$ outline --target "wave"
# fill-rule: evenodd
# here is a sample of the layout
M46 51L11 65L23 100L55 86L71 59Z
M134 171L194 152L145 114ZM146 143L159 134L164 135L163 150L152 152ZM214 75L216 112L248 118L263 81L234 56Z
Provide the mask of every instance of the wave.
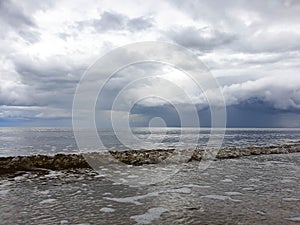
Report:
M114 151L103 153L97 152L93 152L82 154L58 154L53 156L45 155L22 156L10 157L4 157L0 158L0 174L14 173L20 171L31 171L64 170L68 169L91 168L86 159L90 162L91 159L97 159L101 158L101 162L111 162L107 160L112 158L117 161L136 166L144 164L153 164L163 162L171 162L173 161L168 159L176 159L180 158L184 162L218 159L224 159L237 158L245 156L269 154L283 154L300 152L300 143L293 144L289 144L277 146L251 147L244 148L230 147L223 148L218 151L213 149L177 150L173 149L140 150L118 151Z

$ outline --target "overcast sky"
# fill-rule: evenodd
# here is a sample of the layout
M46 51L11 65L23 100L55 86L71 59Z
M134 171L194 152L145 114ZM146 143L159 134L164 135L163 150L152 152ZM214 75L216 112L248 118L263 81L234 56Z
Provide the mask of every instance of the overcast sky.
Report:
M193 0L179 1L137 1L99 1L59 0L61 1L2 0L0 6L0 126L71 126L72 103L76 86L85 70L100 57L115 48L138 41L160 41L182 45L199 57L219 82L225 98L228 112L228 127L300 127L300 0L238 1L219 1L215 0L199 1ZM171 107L158 101L146 101L135 105L132 113L138 117L137 124L145 125L151 117L159 116L166 117L166 123L171 126L178 125L178 116ZM139 95L164 91L173 96L172 85L167 86L153 78L142 85L131 86L122 98L125 103L131 100L133 95ZM170 67L143 66L147 73L155 70L158 76L180 73ZM129 68L112 81L111 87L122 87L124 74L132 76L141 68ZM203 125L208 126L208 110L203 102L203 107L197 108L204 119ZM184 97L176 99L184 105Z

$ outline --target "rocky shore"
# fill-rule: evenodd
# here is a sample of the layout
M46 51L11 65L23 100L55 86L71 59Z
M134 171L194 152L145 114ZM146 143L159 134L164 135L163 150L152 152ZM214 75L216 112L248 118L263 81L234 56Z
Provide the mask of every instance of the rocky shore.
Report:
M237 148L233 147L221 149L215 157L214 150L208 150L206 151L202 149L179 151L175 151L174 149L164 150L160 149L156 150L135 150L118 152L100 153L94 152L83 155L71 154L59 154L52 156L42 155L26 156L8 157L0 158L0 175L3 174L14 173L20 171L37 171L58 170L82 168L88 168L91 166L86 162L86 158L99 160L99 155L102 161L112 157L116 160L127 164L136 166L144 164L153 164L168 160L169 159L182 159L186 162L195 160L199 161L205 159L221 159L236 158L246 156L268 154L283 154L300 152L300 143L287 145L260 147Z

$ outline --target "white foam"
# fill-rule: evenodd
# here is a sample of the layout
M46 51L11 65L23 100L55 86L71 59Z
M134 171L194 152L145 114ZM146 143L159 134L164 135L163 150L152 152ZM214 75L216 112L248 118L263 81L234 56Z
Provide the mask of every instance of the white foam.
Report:
M132 216L129 218L140 224L151 224L153 220L156 220L160 218L161 214L168 211L168 210L162 207L155 207L157 208L152 208L148 210L145 214Z
M158 196L159 194L159 192L154 192L144 195L135 196L122 198L113 198L105 197L105 199L115 201L121 203L132 203L136 205L141 205L143 204L138 201L139 200L149 197Z
M218 195L207 195L205 196L200 197L202 198L206 198L218 200L224 200L222 201L228 200L234 202L242 202L241 200L233 199L232 198L228 196Z
M46 199L42 201L41 200L40 204L45 204L52 203L56 201L56 199Z
M201 188L206 189L207 188L211 188L211 186L203 185L188 184L186 185L184 185L184 187L193 188Z
M243 188L242 190L247 191L254 191L254 188L250 187L245 187L247 188Z
M93 177L98 178L102 178L107 176L104 174L99 174Z
M26 177L22 175L20 176L18 176L14 177L15 182L16 181L20 181L25 179Z
M49 194L50 191L48 190L44 190L46 191L41 191L38 193L45 195Z
M285 218L288 220L296 222L300 222L300 215L299 217Z
M255 182L259 182L261 180L257 178L251 178L247 181Z
M227 175L224 177L229 178L238 178L238 176L234 175Z
M170 189L162 191L149 193L144 195L135 196L122 198L113 198L105 197L105 199L115 201L121 203L131 203L137 205L142 205L142 203L137 200L140 200L149 197L156 197L160 195L158 194L165 193L180 193L189 194L191 193L191 189L187 188L181 188L177 189Z
M100 212L110 213L116 211L112 208L104 207L100 209Z
M242 195L242 193L238 192L225 192L225 194L231 196Z
M138 178L140 176L134 175L129 175L128 178Z
M50 171L50 173L45 175L45 177L52 178L58 177L62 175L63 175L63 173L59 171Z
M223 182L234 182L230 179L223 179L225 180L220 180Z
M112 193L108 192L106 192L102 194L103 196L112 195Z
M162 193L183 193L187 194L191 193L191 189L187 188L181 188L177 189L170 189L163 191L159 192Z

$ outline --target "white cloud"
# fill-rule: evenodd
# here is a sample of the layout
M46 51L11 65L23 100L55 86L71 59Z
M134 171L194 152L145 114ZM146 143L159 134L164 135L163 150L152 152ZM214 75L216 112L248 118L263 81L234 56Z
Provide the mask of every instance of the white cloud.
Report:
M243 83L234 84L227 86L223 87L223 93L225 97L227 105L236 105L242 102L255 98L260 100L270 105L276 109L284 110L295 109L300 109L300 77L286 77L283 75L279 76L267 77L252 81L248 81Z

